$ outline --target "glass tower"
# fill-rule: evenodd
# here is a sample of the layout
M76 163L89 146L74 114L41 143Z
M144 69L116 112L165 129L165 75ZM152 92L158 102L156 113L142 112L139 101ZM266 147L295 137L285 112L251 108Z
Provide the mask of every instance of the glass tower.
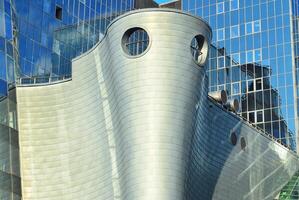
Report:
M229 98L237 98L241 104L240 115L278 140L292 149L296 151L296 140L298 132L297 89L298 81L298 75L297 70L298 66L298 8L299 10L298 1L294 0L188 0L182 0L182 9L206 19L213 29L213 46L211 50L209 62L207 65L207 71L209 78L209 90L212 91L224 89L228 92Z
M0 0L0 181L0 199L13 199L17 200L21 199L21 186L19 164L19 153L16 108L16 97L14 87L14 83L16 72L13 70L18 68L18 52L17 47L18 43L17 32L17 23L15 5L12 0Z
M101 39L106 28L111 20L122 13L132 9L134 5L132 0L65 0L23 0L21 1L16 1L16 9L18 13L19 35L20 71L21 83L36 83L52 81L70 77L71 75L71 59L85 52Z

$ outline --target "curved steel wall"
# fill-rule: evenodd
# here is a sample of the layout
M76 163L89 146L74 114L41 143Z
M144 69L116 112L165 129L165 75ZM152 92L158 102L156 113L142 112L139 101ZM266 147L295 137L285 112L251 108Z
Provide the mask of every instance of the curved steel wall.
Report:
M291 179L293 175L298 169L299 163L296 154L278 143L272 140L249 125L233 114L223 111L223 109L211 101L205 104L199 104L197 115L197 121L190 154L190 164L188 165L187 178L186 199L240 200L241 199L251 200L266 199L273 200L277 195L285 184ZM230 135L234 132L237 136L237 145L232 145ZM241 148L241 138L245 138L246 146L244 149Z
M94 59L89 59L89 61L85 60L84 66L75 67L74 80L60 84L38 87L18 88L19 127L20 133L20 149L23 198L32 200L37 199L111 199L113 194L111 181L112 177L111 163L109 153L110 148L105 123L103 103L104 101L99 92L100 88L98 82Z
M159 199L163 200L186 199L219 199L222 193L236 194L235 189L224 183L233 181L237 188L240 179L242 183L259 183L268 176L276 178L267 170L272 160L259 161L260 165L254 165L256 153L261 153L267 143L290 157L274 157L274 161L281 162L283 167L288 167L288 171L280 171L284 178L278 182L283 185L298 168L290 164L298 163L297 157L265 137L233 115L222 110L207 100L207 82L204 69L195 63L190 52L190 44L193 37L198 34L202 34L209 44L211 37L211 30L202 20L177 11L164 9L151 9L147 10L131 12L115 20L109 27L105 38L96 47L73 61L73 77L71 81L51 85L37 86L19 86L17 90L20 138L23 199L101 199L146 200ZM149 49L145 54L135 57L128 57L122 49L122 37L127 30L139 26L148 32L150 40ZM260 150L242 153L247 162L237 156L242 154L238 148L234 148L229 144L228 133L238 125L238 135L246 135L248 141L256 141L252 145L261 146ZM259 194L251 185L244 185L238 190L239 194L230 198L225 195L223 199L239 199L248 193ZM241 173L247 168L252 169L251 175L258 175L255 182L242 177ZM269 151L269 156L276 155L274 151ZM257 173L260 169L266 170L263 174ZM271 165L270 170L275 170L275 165ZM268 191L259 197L268 196ZM273 190L279 187L269 185ZM228 180L233 176L236 180ZM293 162L286 162L289 158ZM230 163L236 164L234 168Z
M102 61L102 70L105 77L115 137L117 165L120 176L119 181L122 199L182 199L183 195L185 179L185 171L188 160L189 146L195 119L195 105L202 94L201 87L203 83L204 68L197 66L193 60L190 51L191 39L198 34L202 34L209 42L211 35L209 27L203 21L191 16L170 11L152 12L137 12L120 19L113 24L108 31L107 44L111 58ZM148 32L150 39L149 51L144 55L134 59L126 57L121 49L120 39L126 30L133 27L142 27ZM99 47L98 55L102 58L108 58ZM111 63L107 65L103 63Z
M67 199L105 199L121 197L121 199L183 199L184 176L195 113L195 105L202 91L196 89L201 86L204 69L195 64L190 53L190 44L193 37L200 33L210 40L210 30L208 26L197 18L171 11L160 11L158 12L138 12L122 17L115 21L109 29L106 38L93 50L73 63L73 80L65 83L39 87L18 87L18 97L21 152L24 199L58 198ZM141 57L134 59L127 57L122 50L121 38L126 30L136 26L141 26L147 30L152 41L148 52ZM103 184L108 189L103 192ZM177 23L168 23L173 20Z

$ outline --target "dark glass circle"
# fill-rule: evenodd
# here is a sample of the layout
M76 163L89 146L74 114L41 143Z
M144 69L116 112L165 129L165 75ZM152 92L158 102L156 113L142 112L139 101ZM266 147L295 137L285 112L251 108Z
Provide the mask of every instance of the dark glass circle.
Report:
M246 141L244 137L242 137L240 141L241 149L244 150L245 150L246 146Z
M208 51L208 47L205 39L204 36L200 35L197 35L192 39L190 47L192 56L195 61L200 65L204 65L205 62L207 58Z
M124 50L128 55L132 56L136 56L141 54L148 48L149 42L149 38L148 34L144 29L137 27L133 28L132 28L126 31L122 39L122 45Z
M237 136L235 132L232 132L230 136L230 140L231 144L235 146L237 143L237 139L238 141Z

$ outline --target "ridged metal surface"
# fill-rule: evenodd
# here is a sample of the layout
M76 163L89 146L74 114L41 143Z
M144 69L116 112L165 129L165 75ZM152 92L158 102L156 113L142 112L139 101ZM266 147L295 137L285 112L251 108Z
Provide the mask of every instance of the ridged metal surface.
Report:
M194 137L192 141L190 164L188 166L187 178L186 199L191 199L238 200L242 199L251 200L273 200L284 186L298 169L298 157L293 152L264 135L231 113L226 112L212 101L207 104L199 104L197 115L197 120ZM233 145L230 139L232 133L237 134L237 144ZM241 140L245 140L246 146L243 150L241 144Z
M190 50L190 44L193 37L198 34L203 34L209 44L211 37L211 30L201 19L173 10L162 10L149 9L129 13L115 20L109 28L105 38L95 48L73 61L73 76L71 81L53 85L17 87L23 199L93 199L149 200L202 199L243 199L261 199L269 194L268 189L273 191L282 186L297 169L297 157L284 148L265 137L233 115L224 111L208 100L207 85L204 68L197 65L193 59ZM121 38L128 28L140 27L148 32L150 40L149 49L145 54L133 58L126 55L122 49ZM238 136L243 134L249 145L247 150L241 152L238 146L231 146L228 133L236 128ZM272 186L268 184L264 193L259 190L264 189L267 182L262 182L267 177L274 178L277 163L282 163L282 179ZM262 154L269 146L270 150Z

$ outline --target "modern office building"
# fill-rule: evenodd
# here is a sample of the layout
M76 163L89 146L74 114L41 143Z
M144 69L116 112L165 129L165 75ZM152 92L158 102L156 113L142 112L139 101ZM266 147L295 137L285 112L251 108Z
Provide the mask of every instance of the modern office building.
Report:
M210 78L209 87L209 91L214 91L224 89L228 92L230 98L235 98L239 99L242 105L239 112L241 116L247 119L276 138L280 138L283 143L288 143L292 149L296 150L295 145L298 132L297 90L298 80L298 25L298 1L294 0L267 0L263 1L257 0L196 0L192 1L182 0L182 9L189 12L202 17L211 25L214 37L212 43L220 51L215 51L211 57L208 66L208 74ZM257 68L251 66L261 66Z
M213 99L208 97L208 81L204 65L208 58L208 51L212 36L212 31L206 22L189 14L169 9L146 9L129 12L115 19L109 26L103 39L91 49L72 61L72 78L53 83L27 84L18 85L16 89L20 140L20 150L23 200L46 199L127 200L147 200L151 199L168 200L209 200L272 199L278 195L283 186L289 182L299 169L298 155L248 123L234 113L224 109L220 102L225 103L226 98L225 93L211 93ZM261 66L252 66L252 69L261 69Z
M209 46L212 39L212 30L206 22L187 13L165 9L140 10L119 15L135 8L158 7L155 2L138 0L45 0L41 1L27 0L0 0L0 142L0 199L54 199L92 199L120 199L124 200L155 199L167 200L180 199L200 200L215 199L274 199L282 189L288 196L298 191L292 182L298 175L298 156L288 148L295 148L289 137L295 135L289 125L289 115L282 115L284 104L278 87L271 80L273 72L270 65L260 62L240 63L227 51L227 47L217 45L215 39L211 49L209 64L224 57L223 61L238 67L242 86L242 73L246 74L246 95L233 95L227 88L228 83L232 85L237 81L226 82L218 87L210 86L206 74L211 75L213 70L203 67L207 60ZM243 116L256 119L270 117L271 132L264 123L261 128L282 139L283 145L226 109L234 110L232 105L220 105L226 99L217 92L208 97L208 90L212 91L226 89L231 97L239 98ZM175 1L159 7L173 7L184 6L185 2ZM248 104L250 91L256 103ZM291 182L292 191L283 187ZM260 93L259 86L263 88L262 98L258 98ZM250 111L262 106L254 115Z

